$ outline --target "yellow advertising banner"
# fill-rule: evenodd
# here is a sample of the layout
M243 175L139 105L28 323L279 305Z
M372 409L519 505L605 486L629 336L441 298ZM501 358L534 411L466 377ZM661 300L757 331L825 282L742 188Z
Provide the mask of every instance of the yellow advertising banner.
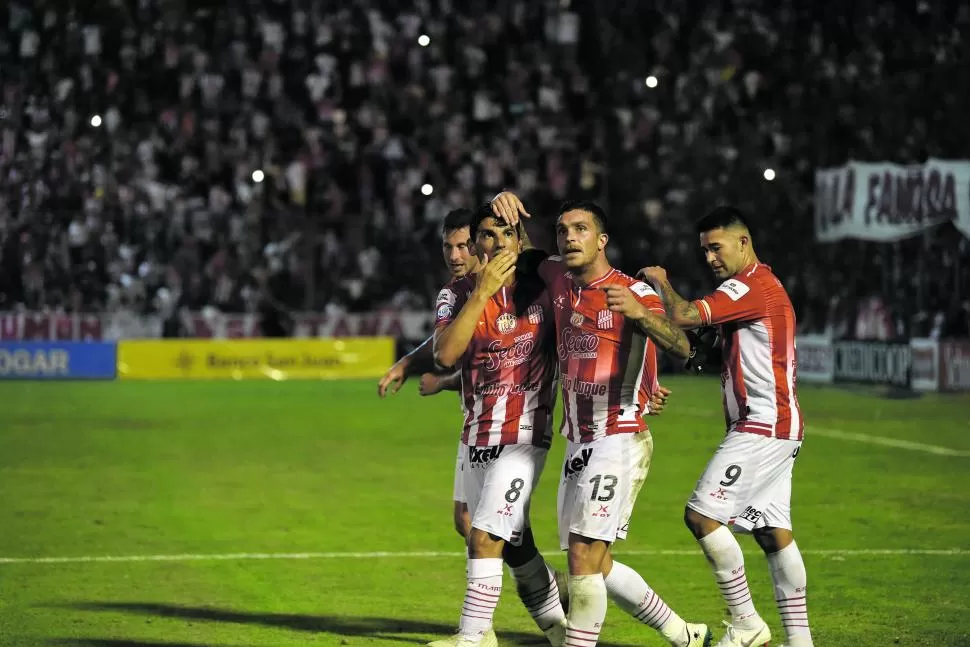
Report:
M120 341L117 347L118 379L271 379L276 380L299 379L331 379L379 377L394 360L394 340L389 337L356 338L211 340L179 339L144 341Z

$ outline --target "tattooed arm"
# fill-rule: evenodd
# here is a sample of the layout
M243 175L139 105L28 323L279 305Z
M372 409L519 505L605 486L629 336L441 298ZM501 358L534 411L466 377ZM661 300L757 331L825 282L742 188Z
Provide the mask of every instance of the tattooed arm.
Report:
M674 289L667 278L666 271L660 267L645 267L638 272L637 276L646 280L661 294L667 312L673 322L682 328L691 329L704 325L704 321L696 305L680 296Z
M688 359L691 354L691 348L688 338L682 329L665 316L645 310L639 318L633 320L639 329L657 344L659 348L672 355L684 360Z
M682 359L688 359L692 353L689 341L684 331L664 315L651 311L641 303L627 286L616 284L610 284L602 288L606 294L608 308L612 311L620 313L639 328L646 335L656 343L659 348L670 354Z

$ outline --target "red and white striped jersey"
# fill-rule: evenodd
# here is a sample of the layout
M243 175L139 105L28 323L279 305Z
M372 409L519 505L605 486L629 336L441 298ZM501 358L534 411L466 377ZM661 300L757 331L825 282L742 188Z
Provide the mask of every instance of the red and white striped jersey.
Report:
M694 302L705 324L719 324L723 348L722 387L725 414L728 430L752 433L783 439L802 440L804 428L796 393L795 313L787 292L768 266L757 263L745 268L735 276L723 282L712 294Z
M665 314L662 300L650 286L615 269L587 285L578 284L564 264L555 256L539 265L539 272L548 287L555 315L557 342L564 408L564 417L561 432L571 441L585 443L610 435L644 431L648 428L642 416L646 413L650 394L658 388L656 347L642 331L623 316L608 309L603 286L617 284L628 287L640 302L654 312Z
M547 291L541 286L516 284L502 289L490 299L467 349L457 366L461 373L462 404L464 415L462 442L470 446L485 446L527 444L548 448L551 444L553 414L558 376L551 306ZM475 287L475 277L469 276L451 282L439 292L436 305L436 329L447 327L456 318Z

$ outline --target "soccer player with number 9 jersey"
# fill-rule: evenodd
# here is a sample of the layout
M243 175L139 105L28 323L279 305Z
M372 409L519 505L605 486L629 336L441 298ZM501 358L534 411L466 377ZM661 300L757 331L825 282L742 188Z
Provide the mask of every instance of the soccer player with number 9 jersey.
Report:
M661 293L672 319L686 329L717 324L723 349L722 388L727 433L695 487L686 507L685 521L705 552L732 618L718 647L757 647L768 644L771 636L767 625L755 609L746 578L742 550L728 527L751 532L768 558L776 601L787 636L787 647L813 647L807 612L807 574L792 532L791 510L792 470L801 447L804 425L796 395L795 314L787 292L769 267L758 261L750 230L741 212L731 207L717 207L696 225L705 259L720 285L712 294L689 303L673 290L662 267L646 267L639 272Z

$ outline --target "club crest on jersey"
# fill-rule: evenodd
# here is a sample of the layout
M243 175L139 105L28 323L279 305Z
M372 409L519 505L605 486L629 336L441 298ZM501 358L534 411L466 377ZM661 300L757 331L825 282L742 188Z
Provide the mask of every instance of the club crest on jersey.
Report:
M502 313L496 320L496 326L500 333L505 334L512 332L516 328L517 318L510 313Z
M609 310L603 310L598 312L597 317L597 328L606 330L607 329L613 329L613 312Z
M570 323L575 326L579 327L584 323L585 317L580 313L574 311L570 317Z
M543 310L541 306L537 304L534 304L527 309L528 319L529 323L535 325L541 323L543 320Z

